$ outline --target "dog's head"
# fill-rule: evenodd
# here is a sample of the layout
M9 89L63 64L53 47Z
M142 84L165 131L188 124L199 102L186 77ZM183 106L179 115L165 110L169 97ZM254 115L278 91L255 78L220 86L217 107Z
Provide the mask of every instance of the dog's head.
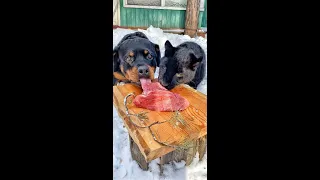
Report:
M120 72L124 75L126 79L132 82L139 83L140 78L154 79L154 74L157 66L159 66L160 58L160 50L158 45L151 42L144 34L140 32L135 32L137 33L132 33L125 36L113 50L113 60L114 72Z
M195 76L196 71L200 64L204 60L202 54L189 47L188 48L188 44L182 44L177 47L173 47L169 41L166 41L165 46L165 56L161 59L159 71L159 81L162 85L166 87L170 84L179 84L188 83L192 81Z

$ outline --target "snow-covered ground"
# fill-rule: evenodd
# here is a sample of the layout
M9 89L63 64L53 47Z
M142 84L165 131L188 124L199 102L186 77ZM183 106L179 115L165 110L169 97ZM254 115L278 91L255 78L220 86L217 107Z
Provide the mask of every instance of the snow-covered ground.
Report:
M136 162L131 157L129 141L128 137L128 133L114 106L113 109L113 176L115 180L163 180L202 180L207 179L207 152L204 156L203 160L199 163L198 152L196 155L191 165L184 167L185 162L174 162L170 164L164 165L163 175L160 177L160 170L158 165L159 161L159 158L150 162L148 171L143 171ZM142 32L154 43L159 44L162 57L164 54L164 44L168 39L174 47L186 41L191 41L195 42L201 46L207 55L207 40L203 37L192 38L186 35L180 35L167 33L163 33L161 29L150 26L147 30L137 30ZM124 36L129 33L137 32L133 30L123 29L118 28L118 29L113 30L113 47L115 47L122 38ZM197 90L207 95L207 74L204 79L198 87ZM155 77L158 77L159 71L157 67Z

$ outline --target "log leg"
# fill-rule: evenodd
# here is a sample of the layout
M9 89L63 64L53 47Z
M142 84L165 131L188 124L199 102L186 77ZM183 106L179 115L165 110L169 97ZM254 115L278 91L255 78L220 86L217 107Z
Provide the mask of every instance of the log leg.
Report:
M160 157L160 162L159 166L160 170L160 174L162 177L163 173L163 166L165 163L164 162L164 158L161 158L164 156Z
M163 165L166 164L167 164L173 161L179 162L182 160L184 160L186 162L186 166L190 165L192 162L194 158L198 148L197 147L198 143L196 142L199 140L196 140L192 142L192 147L188 149L184 150L180 149L177 149L161 157L160 158L160 171L162 175L163 169Z
M201 161L206 151L207 145L207 135L204 136L198 139L198 147L199 157L199 161Z
M163 170L163 166L164 164L168 164L173 161L180 162L181 160L185 160L186 158L186 152L185 150L181 150L177 149L178 150L175 150L165 155L160 157L160 162L159 167L160 165L160 173L162 176Z
M145 159L137 145L130 136L129 134L130 144L130 148L132 159L133 159L139 164L140 168L144 170L148 170L148 164Z
M196 152L199 152L199 161L201 161L206 151L207 143L207 136L204 136L192 142L192 147L188 149L184 150L180 149L177 149L165 155L160 157L160 165L159 163L160 170L160 174L163 174L163 166L164 164L168 164L173 161L179 162L183 159L186 163L186 166L190 165L192 162L196 154ZM139 164L140 168L144 170L148 170L148 164L145 159L137 145L129 135L130 143L130 147L132 158Z

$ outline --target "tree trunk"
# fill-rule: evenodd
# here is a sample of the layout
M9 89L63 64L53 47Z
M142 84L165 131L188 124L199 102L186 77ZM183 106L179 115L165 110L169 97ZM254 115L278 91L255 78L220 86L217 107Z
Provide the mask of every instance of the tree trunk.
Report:
M185 35L189 35L192 38L196 36L198 27L198 20L200 5L200 0L188 0L187 3L187 5L185 17L186 17L185 22Z

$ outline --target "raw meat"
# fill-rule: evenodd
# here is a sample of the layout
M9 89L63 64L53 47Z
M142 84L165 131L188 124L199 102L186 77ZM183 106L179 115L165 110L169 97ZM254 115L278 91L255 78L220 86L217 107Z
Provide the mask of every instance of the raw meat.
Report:
M140 79L141 84L143 91L143 93L135 98L133 102L137 107L143 108L155 111L175 111L182 110L186 109L189 105L189 102L178 94L170 92L165 88L158 82L153 82L152 83L150 79Z

